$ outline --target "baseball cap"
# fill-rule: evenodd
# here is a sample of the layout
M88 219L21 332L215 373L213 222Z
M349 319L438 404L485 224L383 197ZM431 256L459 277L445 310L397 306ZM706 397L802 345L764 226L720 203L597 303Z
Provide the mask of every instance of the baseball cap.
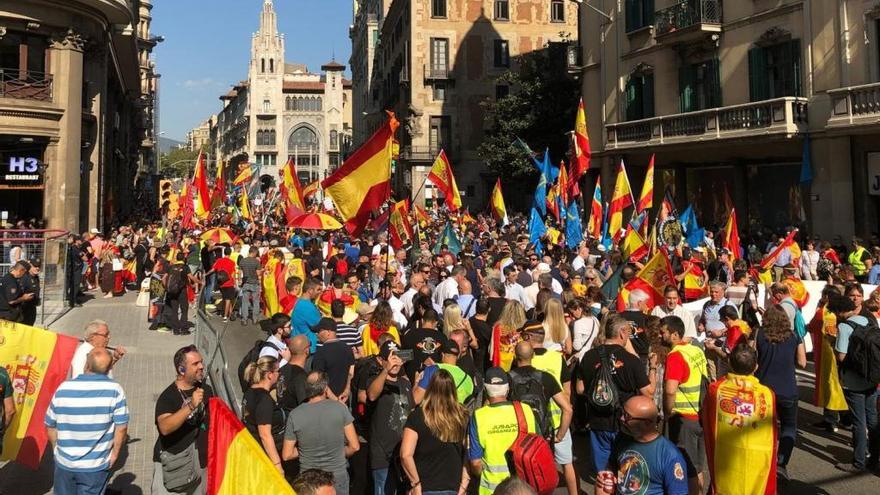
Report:
M498 367L492 367L486 371L485 375L485 379L484 383L487 385L500 385L509 384L509 379L508 375L502 368Z
M441 345L440 350L441 354L452 354L458 356L460 352L457 342L450 340L445 340Z
M337 329L337 325L335 321L331 318L323 317L311 328L313 332L318 333L323 330L327 330L335 332Z
M383 359L387 360L392 352L399 352L399 346L393 340L389 340L382 344L379 351L378 356Z

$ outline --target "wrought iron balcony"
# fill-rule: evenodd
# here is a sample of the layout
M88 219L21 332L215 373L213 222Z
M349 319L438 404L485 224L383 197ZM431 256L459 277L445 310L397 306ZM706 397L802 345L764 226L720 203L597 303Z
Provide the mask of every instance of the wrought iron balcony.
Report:
M401 146L399 156L401 161L418 162L427 162L431 163L435 160L441 149L440 146L433 145L431 146ZM445 149L447 156L450 160L454 160L453 155L448 149Z
M0 68L0 97L16 98L43 101L52 101L53 97L53 79L51 74L33 71L23 71L17 68Z
M775 135L782 136L790 136L807 130L807 99L799 97L785 97L738 105L730 106L606 125L606 149L627 149L651 146L689 143L742 138L750 138Z
M876 125L880 120L880 82L862 85L828 90L827 92L831 100L831 115L828 122L828 128L865 125Z
M721 0L686 0L655 12L655 39L659 42L663 41L684 42L696 40L708 34L721 32L722 14Z

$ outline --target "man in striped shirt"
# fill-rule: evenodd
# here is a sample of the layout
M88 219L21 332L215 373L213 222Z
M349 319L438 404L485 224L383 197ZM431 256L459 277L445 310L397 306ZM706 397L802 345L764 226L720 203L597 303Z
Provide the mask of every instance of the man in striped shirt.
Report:
M58 495L76 494L80 495L103 494L109 477L110 469L117 460L121 447L125 440L129 415L124 392L120 385L108 377L113 361L109 352L104 348L95 348L87 355L85 373L61 384L53 397L45 416L48 437L53 447L56 464L53 491Z

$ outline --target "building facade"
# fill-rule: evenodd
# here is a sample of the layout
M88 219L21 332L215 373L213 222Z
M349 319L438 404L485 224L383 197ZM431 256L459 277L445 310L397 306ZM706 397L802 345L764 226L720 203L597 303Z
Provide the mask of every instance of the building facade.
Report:
M312 73L304 64L286 63L284 58L285 38L277 29L277 19L272 0L265 0L260 15L259 30L253 35L247 80L236 84L229 92L222 96L223 108L217 117L216 139L213 144L217 159L227 161L246 153L248 161L259 166L261 178L265 184L278 182L279 171L289 158L293 158L302 181L307 182L322 179L338 167L350 147L352 129L351 83L343 77L345 66L332 61L322 66L320 74Z
M149 53L156 41L149 34L150 1L142 0L49 0L38 2L3 2L0 7L0 164L2 171L0 186L0 208L12 217L45 219L48 228L78 231L104 226L126 219L133 211L134 205L147 203L136 198L146 193L138 173L145 177L154 161L152 141L154 130L151 77L154 68Z
M188 132L186 138L186 146L189 151L200 151L211 152L211 131L212 123L217 116L211 116L209 119L203 122L197 127Z
M673 190L679 204L692 203L706 226L722 226L730 206L736 206L741 232L798 225L820 236L869 234L877 231L880 187L880 38L880 2L860 0L825 2L789 0L735 2L715 0L636 0L622 2L594 1L580 9L580 55L570 58L570 73L581 78L593 153L593 166L601 170L604 185L611 186L617 161L625 160L636 191L651 155L656 154L655 205L667 187ZM807 177L801 177L805 159L809 164Z
M458 1L438 0L359 0L355 2L354 21L351 28L353 89L356 115L355 142L359 145L385 119L384 110L393 110L402 124L398 132L401 155L392 181L397 194L420 202L432 197L432 187L419 191L440 148L450 157L464 203L474 208L484 207L495 180L476 152L484 137L484 102L506 95L510 88L495 82L499 75L516 66L517 57L576 39L578 34L578 7L569 0L479 0Z

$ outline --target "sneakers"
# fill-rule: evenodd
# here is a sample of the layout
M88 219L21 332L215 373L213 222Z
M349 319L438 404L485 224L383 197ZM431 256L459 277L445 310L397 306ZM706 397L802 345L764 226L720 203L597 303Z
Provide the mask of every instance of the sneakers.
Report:
M170 333L173 331L169 328L164 326L161 326L157 328L157 332L162 333Z
M228 318L224 316L222 321L225 323L229 321L229 319Z
M827 422L823 420L812 424L813 428L826 430L828 432L833 433L837 433L839 429L837 426Z
M853 474L860 474L866 472L866 468L860 468L855 466L851 463L835 463L835 468L842 471Z

